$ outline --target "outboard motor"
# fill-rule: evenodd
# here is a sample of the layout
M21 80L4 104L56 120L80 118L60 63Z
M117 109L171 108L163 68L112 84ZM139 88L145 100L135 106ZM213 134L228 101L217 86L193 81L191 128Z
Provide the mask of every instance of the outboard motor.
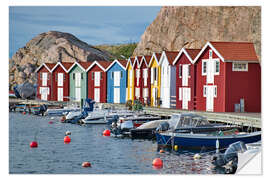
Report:
M230 145L227 149L224 154L217 154L213 157L212 162L216 167L217 169L222 170L227 174L233 174L236 172L238 163L238 152L243 152L247 150L247 147L241 140Z
M83 107L83 111L90 112L91 112L95 109L94 108L95 101L94 101L91 99L87 99L89 98L85 99L85 102Z
M162 131L166 131L169 130L170 125L169 124L168 122L162 122L162 124L161 122L157 128L156 127L156 132Z

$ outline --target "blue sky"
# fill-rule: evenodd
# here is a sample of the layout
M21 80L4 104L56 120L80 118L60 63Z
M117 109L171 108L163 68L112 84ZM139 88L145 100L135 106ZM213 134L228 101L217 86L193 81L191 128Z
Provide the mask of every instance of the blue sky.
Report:
M157 6L101 6L99 7L91 6L15 6L9 6L9 57L11 57L18 49L22 47L30 40L37 35L41 33L53 30L71 33L81 40L91 45L123 43L130 42L138 42L143 33L148 25L150 25L157 15L161 7Z

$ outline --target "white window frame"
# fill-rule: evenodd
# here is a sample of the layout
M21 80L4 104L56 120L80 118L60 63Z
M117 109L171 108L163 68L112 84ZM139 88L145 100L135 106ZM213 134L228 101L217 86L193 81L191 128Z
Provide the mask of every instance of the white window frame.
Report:
M182 92L183 88L181 87L179 87L179 98L180 102L182 99L182 95L183 93Z
M206 76L207 74L207 60L205 58L203 61L202 59L202 76ZM204 69L204 62L206 65L206 72L203 71Z
M232 65L232 71L248 71L248 63L246 62L233 62ZM235 67L236 64L245 64L246 66L246 68L244 69L240 69Z
M219 75L220 73L220 59L214 59L215 61L215 70L214 75ZM216 72L216 65L218 61L219 63L219 72Z

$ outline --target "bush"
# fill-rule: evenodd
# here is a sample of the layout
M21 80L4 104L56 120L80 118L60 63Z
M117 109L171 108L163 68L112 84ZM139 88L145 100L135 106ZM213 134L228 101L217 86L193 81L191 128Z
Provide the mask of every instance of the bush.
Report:
M135 111L139 111L143 110L143 106L141 102L139 100L135 100L134 103L133 107L131 108Z

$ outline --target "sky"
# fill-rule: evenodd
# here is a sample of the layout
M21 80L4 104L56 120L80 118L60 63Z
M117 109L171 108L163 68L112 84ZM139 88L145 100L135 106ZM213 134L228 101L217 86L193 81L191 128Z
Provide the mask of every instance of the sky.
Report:
M20 48L24 47L27 42L39 34L53 30L70 33L74 35L81 40L92 45L125 43L132 42L139 42L141 36L146 29L156 17L161 7L159 6L83 6L9 6L9 59Z

